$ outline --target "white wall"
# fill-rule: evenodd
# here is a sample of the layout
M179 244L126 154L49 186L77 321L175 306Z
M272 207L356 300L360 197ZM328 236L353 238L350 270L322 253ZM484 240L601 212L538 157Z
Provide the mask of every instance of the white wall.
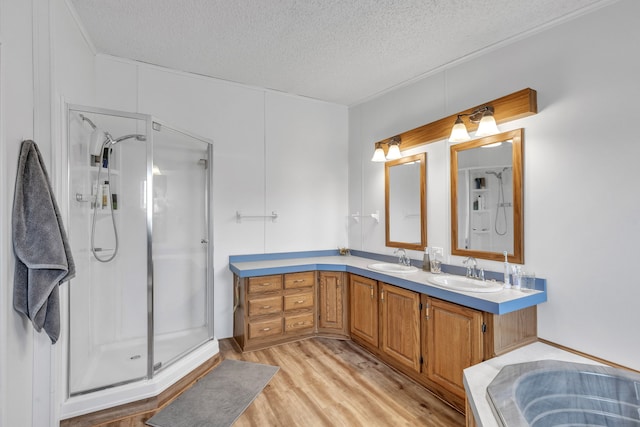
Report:
M347 212L347 107L307 99L100 55L96 59L98 105L102 107L151 114L171 124L214 140L214 326L217 339L232 336L233 314L232 275L228 269L228 256L234 254L263 253L323 249L333 249L347 242L346 220ZM248 215L269 215L275 210L278 214L278 220L246 220L236 223L236 210Z
M640 155L640 143L622 127L635 122L637 100L640 95L640 58L636 54L640 31L636 21L640 13L640 1L623 0L494 50L350 109L350 209L367 212L384 207L382 165L369 162L374 142L527 87L537 90L539 111L537 115L500 126L504 130L525 127L524 145L525 253L526 268L548 279L548 302L538 306L539 337L640 370L640 341L634 339L636 326L640 323L640 291L636 271L637 238L640 234L640 198L636 197L638 180L634 175ZM448 172L448 145L444 141L421 147L428 153L428 245L445 247L450 254ZM351 247L376 252L391 252L384 245L383 223L375 230L352 229L349 235ZM499 264L480 260L482 266L499 272ZM462 258L452 257L451 262L460 265Z
M64 332L56 345L52 346L44 333L35 334L29 321L19 315L13 308L12 296L14 259L11 237L11 213L17 162L21 140L34 139L42 152L61 210L66 213L66 195L60 185L58 162L66 155L61 138L62 110L60 103L61 96L81 102L93 102L93 54L75 25L63 0L38 1L0 0L0 180L0 271L2 276L0 298L0 426L49 426L57 411L57 393L64 376L56 369L60 354L66 346Z
M0 188L0 233L2 244L0 248L0 270L2 277L0 299L0 397L0 426L31 425L32 361L33 339L30 327L13 309L12 297L14 268L10 218L16 172L16 166L21 139L33 137L34 128L33 119L33 108L34 100L32 72L33 68L32 51L32 9L30 2L0 0L0 125L2 132L0 136L0 177L2 184Z

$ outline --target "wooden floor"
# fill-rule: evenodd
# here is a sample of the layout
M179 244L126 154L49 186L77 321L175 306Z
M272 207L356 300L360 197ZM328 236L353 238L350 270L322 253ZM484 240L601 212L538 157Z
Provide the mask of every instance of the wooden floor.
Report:
M221 357L279 366L280 370L256 399L234 425L234 427L257 426L350 426L464 426L464 416L442 402L419 385L385 365L353 342L321 338L314 338L242 354L235 350L230 340L220 340Z

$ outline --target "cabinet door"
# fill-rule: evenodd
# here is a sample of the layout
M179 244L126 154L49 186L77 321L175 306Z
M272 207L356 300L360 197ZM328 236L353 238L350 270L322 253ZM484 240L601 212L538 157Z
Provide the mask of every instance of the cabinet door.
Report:
M352 337L354 337L377 348L379 340L378 333L378 283L374 280L355 275L350 275L350 329Z
M420 373L420 358L421 354L420 341L420 295L412 291L381 283L380 295L381 327L381 336L380 349L395 361L415 371Z
M476 310L428 297L425 320L427 328L426 370L428 379L438 384L460 397L464 398L465 394L463 382L463 369L478 363L482 361L482 313Z
M346 296L345 292L344 273L336 272L330 272L320 271L319 276L319 328L325 332L345 333L345 309L344 305Z

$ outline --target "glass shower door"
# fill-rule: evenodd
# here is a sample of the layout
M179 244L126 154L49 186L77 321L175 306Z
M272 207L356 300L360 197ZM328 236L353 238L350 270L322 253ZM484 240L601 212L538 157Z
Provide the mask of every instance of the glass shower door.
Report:
M73 396L145 378L147 374L148 343L147 334L147 241L145 211L140 204L139 186L146 178L146 117L142 115L73 105L68 110L68 138L69 192L72 196L69 202L69 223L68 232L76 267L76 274L69 286L69 395ZM108 149L93 145L94 136L99 144L107 139L106 133L119 142Z
M161 369L187 352L210 339L212 335L210 318L211 308L208 302L210 289L207 265L209 261L209 226L210 144L181 131L176 130L154 121L153 126L153 228L152 236L153 270L153 300L154 370Z

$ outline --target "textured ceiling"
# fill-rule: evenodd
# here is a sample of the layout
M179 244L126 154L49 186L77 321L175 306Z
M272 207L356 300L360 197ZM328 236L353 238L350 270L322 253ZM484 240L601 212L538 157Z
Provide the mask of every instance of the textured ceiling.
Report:
M355 104L483 49L509 40L548 24L612 1L608 0L70 0L97 52L232 81L347 105Z

